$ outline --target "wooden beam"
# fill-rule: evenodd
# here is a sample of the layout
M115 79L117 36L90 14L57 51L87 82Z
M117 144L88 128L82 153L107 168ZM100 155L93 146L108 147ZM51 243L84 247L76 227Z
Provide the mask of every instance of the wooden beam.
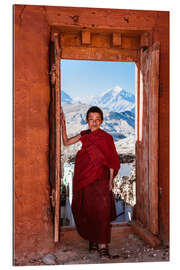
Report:
M61 47L68 47L75 46L80 47L87 44L97 48L108 48L112 47L113 44L114 48L116 43L119 48L125 49L129 49L134 50L139 49L140 45L140 37L139 35L135 36L126 36L125 34L120 36L120 33L115 33L119 35L114 35L114 45L113 42L113 32L109 33L107 32L102 34L102 33L87 32L87 33L91 33L89 39L88 37L89 34L83 34L81 33L86 33L81 31L74 33L68 32L61 34ZM82 40L82 39L84 35L84 40Z
M121 33L115 32L113 32L113 46L121 46L122 41L121 40Z
M150 33L146 32L142 34L140 38L140 47L148 47L150 45L149 34Z
M116 48L102 48L82 47L64 47L66 48L62 48L62 53L61 58L63 59L86 60L105 61L117 61L132 62L136 62L138 59L138 51L136 50L131 50L127 49L127 50Z
M91 44L91 33L88 31L83 31L82 34L82 44Z
M133 233L133 230L129 223L128 224L124 224L118 223L117 225L115 224L111 224L111 238L114 239L118 239L118 241L124 240L126 239L128 235ZM62 226L61 229L60 236L62 243L68 241L78 241L82 239L79 235L75 226Z
M98 29L120 29L123 31L124 29L129 30L151 30L155 25L157 18L158 11L146 11L146 12L139 10L108 9L96 8L67 7L47 6L46 9L46 14L49 25L54 26L68 27L69 26L75 29L79 27L85 27L93 29L95 28ZM124 14L128 14L127 16Z
M154 248L160 246L161 244L161 243L160 239L156 236L154 235L146 229L145 228L144 229L142 225L135 223L131 222L133 223L130 223L134 232L135 233L143 240L152 247Z

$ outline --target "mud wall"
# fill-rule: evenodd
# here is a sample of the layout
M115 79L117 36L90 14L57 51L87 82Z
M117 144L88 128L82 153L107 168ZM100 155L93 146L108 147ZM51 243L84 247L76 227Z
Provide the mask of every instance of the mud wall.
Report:
M48 126L48 114L49 98L50 94L48 76L48 60L49 31L47 22L44 15L44 11L42 7L16 6L14 16L14 36L15 38L14 51L14 129L15 140L14 149L15 160L14 183L14 241L16 256L19 254L28 254L45 250L53 245L52 236L52 228L49 199L48 166L49 137ZM49 243L46 246L45 242Z
M102 29L124 29L128 30L149 29L153 29L153 41L160 41L161 46L160 65L160 81L162 86L162 90L160 98L159 117L160 126L159 131L160 138L159 141L160 149L159 158L159 170L160 202L159 207L160 237L164 242L168 242L169 236L169 204L168 200L169 188L169 125L168 120L169 112L168 108L169 102L168 59L168 12L116 10L76 8L14 5L14 12L14 120L14 133L15 137L14 152L15 157L14 178L14 240L16 255L21 254L38 253L51 250L54 246L53 241L53 229L50 209L49 192L49 168L48 164L49 136L48 109L50 100L49 73L49 40L51 27L64 27L68 26L75 27L86 27Z
M163 239L164 243L169 243L169 18L168 13L162 13L162 12L157 15L156 25L153 37L154 37L154 41L160 41L160 82L159 105L159 226L161 239Z

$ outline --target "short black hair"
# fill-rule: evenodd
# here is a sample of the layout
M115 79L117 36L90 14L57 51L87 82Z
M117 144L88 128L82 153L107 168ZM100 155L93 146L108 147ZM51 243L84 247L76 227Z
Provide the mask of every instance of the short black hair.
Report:
M100 108L96 106L93 106L89 108L86 115L86 120L88 120L89 113L95 113L95 112L100 114L101 118L102 121L103 119L103 112Z

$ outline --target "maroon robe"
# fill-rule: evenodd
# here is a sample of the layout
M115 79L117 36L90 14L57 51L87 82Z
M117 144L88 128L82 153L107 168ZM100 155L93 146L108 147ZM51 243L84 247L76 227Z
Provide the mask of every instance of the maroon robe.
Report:
M73 193L72 210L77 229L79 233L83 238L96 243L110 243L110 222L116 218L116 212L114 199L112 191L109 191L109 168L114 168L114 177L116 176L120 167L120 161L111 135L100 129L97 130L92 132L89 130L81 131L81 137L82 147L80 151L78 151L75 162L75 166L73 182Z

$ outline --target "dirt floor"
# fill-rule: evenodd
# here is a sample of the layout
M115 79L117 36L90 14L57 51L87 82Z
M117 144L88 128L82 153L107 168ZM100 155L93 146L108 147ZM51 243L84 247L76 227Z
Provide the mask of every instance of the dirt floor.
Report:
M109 259L101 260L98 253L92 254L88 253L88 242L84 240L76 241L69 241L63 244L61 244L61 248L57 249L54 253L48 254L43 254L40 256L30 258L32 259L18 258L15 259L14 265L18 266L47 265L62 265L85 264L93 264L108 263L147 262L165 262L169 261L169 246L161 246L157 248L152 248L143 242L136 234L129 233L126 238L122 239L112 239L111 243L109 246L109 248L111 255L119 255L119 257L114 259Z

